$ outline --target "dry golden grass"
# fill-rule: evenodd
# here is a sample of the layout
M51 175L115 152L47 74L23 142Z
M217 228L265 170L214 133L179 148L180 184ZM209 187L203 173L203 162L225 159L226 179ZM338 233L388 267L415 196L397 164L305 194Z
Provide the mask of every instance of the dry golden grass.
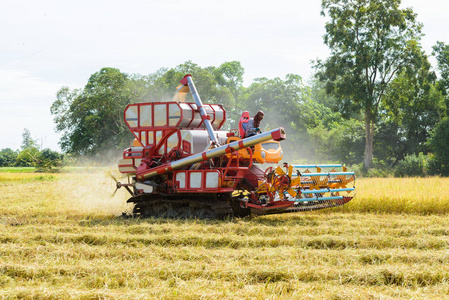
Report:
M110 197L115 184L102 173L94 174L0 174L0 299L146 299L151 298L174 299L395 299L438 299L449 298L449 227L445 211L439 209L437 214L430 214L437 205L430 203L435 200L447 208L448 194L446 189L441 190L440 196L432 196L436 189L449 182L445 179L434 178L420 179L366 179L357 182L358 196L343 209L268 216L222 221L127 219L116 216L125 209L126 191L119 190L115 197ZM395 190L395 194L385 194L386 185ZM433 187L427 195L418 187ZM381 201L387 201L386 207L397 213L387 213Z
M449 214L449 178L430 177L428 178L367 178L356 181L357 195L348 205L344 206L344 210L352 212L396 213L440 214Z

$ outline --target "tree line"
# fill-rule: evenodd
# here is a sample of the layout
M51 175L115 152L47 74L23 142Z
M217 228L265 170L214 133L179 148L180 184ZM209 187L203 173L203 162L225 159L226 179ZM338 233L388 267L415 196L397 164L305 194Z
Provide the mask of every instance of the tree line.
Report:
M400 8L401 0L323 0L321 14L328 17L324 42L332 50L328 58L314 61L315 75L306 83L300 75L289 74L282 78L256 78L248 87L243 85L244 67L237 61L226 62L218 66L201 67L190 60L173 68L163 68L147 75L124 73L115 68L104 68L91 75L84 88L73 90L62 86L51 109L57 128L62 134L60 145L64 152L77 156L106 157L105 153L116 155L131 144L132 136L123 123L123 110L127 104L154 101L172 101L180 79L186 74L192 74L203 102L222 104L227 111L227 129L236 127L241 113L247 109L253 116L259 109L265 112L262 130L285 127L288 140L282 144L286 161L314 163L337 162L355 166L367 174L376 175L390 174L394 171L398 176L436 174L449 175L449 122L448 118L449 96L449 45L438 41L430 53L425 53L420 44L423 26L411 8ZM433 55L438 63L435 67L430 64L428 55ZM187 101L194 101L189 94Z
M25 128L22 135L22 144L20 150L13 150L9 148L0 149L0 167L34 167L38 171L48 172L57 171L62 167L64 159L64 155L50 149L40 149L37 140L32 138L29 129Z

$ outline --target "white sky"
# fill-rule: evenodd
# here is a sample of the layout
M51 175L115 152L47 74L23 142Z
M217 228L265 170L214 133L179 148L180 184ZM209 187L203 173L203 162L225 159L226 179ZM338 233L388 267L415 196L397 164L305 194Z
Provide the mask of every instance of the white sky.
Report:
M39 139L43 147L58 150L59 134L54 131L54 124L49 110L57 91L63 86L82 89L90 75L105 67L115 67L126 73L150 74L163 67L174 67L190 59L201 66L218 66L226 61L239 60L245 69L245 86L249 85L255 77L283 77L289 73L299 74L305 79L309 78L312 72L310 61L319 58L326 58L329 52L323 41L325 18L320 16L321 0L227 1L196 0L186 1L171 0L123 1L111 0L97 1L93 0L61 1L42 0L38 1L0 0L0 148L18 149L21 145L23 128L29 128L34 139ZM449 0L402 0L402 7L413 7L418 16L418 20L424 24L422 45L429 55L437 40L449 43L448 24Z

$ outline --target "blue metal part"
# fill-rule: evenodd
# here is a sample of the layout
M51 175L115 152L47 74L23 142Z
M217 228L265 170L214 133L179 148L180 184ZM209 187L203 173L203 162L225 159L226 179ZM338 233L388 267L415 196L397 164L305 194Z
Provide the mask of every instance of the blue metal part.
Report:
M327 189L313 190L309 190L301 191L302 194L313 194L320 193L337 192L349 191L353 191L356 189L354 188L341 188L339 189Z
M328 168L336 168L343 167L343 165L341 164L325 164L321 165L291 165L295 168Z
M305 177L322 176L339 175L353 175L356 173L352 172L323 172L319 173L303 173L302 172L301 177ZM292 173L292 177L297 175L293 174Z

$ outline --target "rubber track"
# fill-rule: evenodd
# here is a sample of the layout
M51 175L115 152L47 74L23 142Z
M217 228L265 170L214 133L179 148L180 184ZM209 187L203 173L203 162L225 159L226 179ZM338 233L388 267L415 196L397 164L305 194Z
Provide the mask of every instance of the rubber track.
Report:
M186 218L209 219L222 219L233 216L233 209L228 201L214 199L202 198L193 200L191 199L149 199L146 197L138 196L130 199L127 201L136 203L132 214L136 217L176 218Z

